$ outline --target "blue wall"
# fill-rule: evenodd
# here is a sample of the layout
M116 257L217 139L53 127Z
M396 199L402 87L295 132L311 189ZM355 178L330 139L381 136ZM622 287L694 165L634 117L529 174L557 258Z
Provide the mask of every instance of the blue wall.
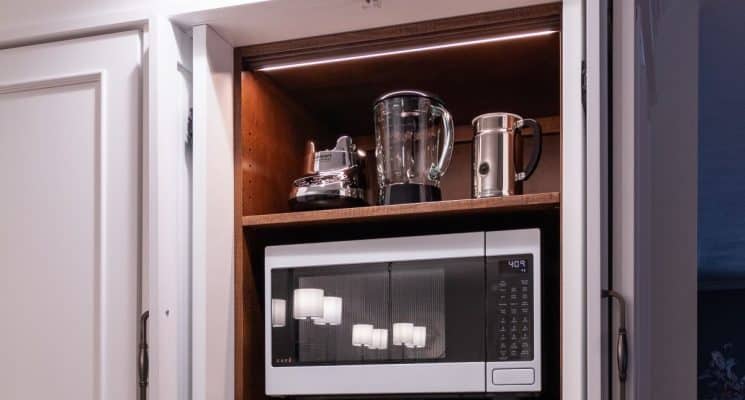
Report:
M745 375L745 268L745 0L703 0L700 17L699 114L698 241L699 288L730 287L730 290L700 290L698 305L698 354L700 375L709 366L712 351L721 349L724 344L733 344L730 356L736 360L735 373L739 376ZM699 398L705 399L706 386L699 382Z
M745 279L745 0L709 0L703 2L700 21L699 110L699 273L701 281Z

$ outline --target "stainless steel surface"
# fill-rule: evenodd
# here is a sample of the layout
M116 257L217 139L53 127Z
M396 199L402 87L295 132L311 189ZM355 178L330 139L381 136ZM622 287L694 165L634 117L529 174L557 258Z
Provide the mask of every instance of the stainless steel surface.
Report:
M346 197L364 200L364 195L365 189L359 186L356 180L349 177L357 173L348 172L344 173L323 176L317 175L301 178L295 181L289 197L293 198L324 195L329 196L333 196Z
M517 122L518 121L522 120L522 117L516 114L503 112L498 112L496 113L490 113L479 115L472 120L472 125L477 132L482 131L486 132L489 131L497 131L512 130Z
M386 188L400 184L439 188L441 176L445 174L449 165L454 145L454 127L451 115L444 107L441 100L436 96L426 92L407 90L387 93L378 98L374 105L377 171L381 203L389 204L392 199L386 198ZM396 202L425 201L414 194L410 200L397 199Z
M309 174L294 180L289 197L291 208L297 210L345 207L365 205L365 185L363 164L364 160L364 153L359 153L351 138L346 135L338 138L334 148L327 150L316 151L313 142L309 142L306 148L305 172Z
M472 194L474 198L515 195L522 193L522 182L528 178L535 168L540 152L540 137L537 138L538 142L533 159L526 171L517 171L518 166L522 164L522 141L519 133L525 122L530 121L534 128L538 124L531 120L525 120L520 116L511 113L491 113L481 115L473 119L472 124L474 133L473 160L473 177ZM539 126L536 133L540 135Z

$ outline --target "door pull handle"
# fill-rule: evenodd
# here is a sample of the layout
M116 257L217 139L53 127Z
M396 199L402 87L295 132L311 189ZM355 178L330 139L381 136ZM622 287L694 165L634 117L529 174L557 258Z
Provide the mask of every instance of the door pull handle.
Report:
M616 346L616 361L618 370L619 380L621 384L620 389L621 399L625 399L625 385L628 375L628 364L629 360L627 332L626 325L626 304L622 295L616 291L610 290L603 290L602 295L605 298L609 298L617 302L619 309L619 325L617 334L618 336Z
M147 400L147 391L149 372L149 360L147 336L147 326L149 315L149 311L145 311L140 318L140 334L138 350L139 350L138 359L139 396L139 400Z

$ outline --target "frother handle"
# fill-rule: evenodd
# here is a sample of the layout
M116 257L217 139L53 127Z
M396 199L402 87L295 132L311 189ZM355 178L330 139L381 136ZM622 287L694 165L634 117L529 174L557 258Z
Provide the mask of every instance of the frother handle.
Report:
M443 175L444 175L450 163L451 158L454 145L454 124L452 116L445 108L433 105L432 107L440 111L442 114L443 132L444 136L443 141L444 145L439 159L437 165L432 165L430 169L429 176L430 180L438 180Z
M524 171L516 173L515 180L518 181L525 181L532 175L536 168L540 158L542 150L542 133L540 125L533 119L523 119L518 122L515 131L518 135L522 135L522 130L526 125L532 128L533 136L535 139L535 144L529 164ZM518 165L516 169L520 168Z

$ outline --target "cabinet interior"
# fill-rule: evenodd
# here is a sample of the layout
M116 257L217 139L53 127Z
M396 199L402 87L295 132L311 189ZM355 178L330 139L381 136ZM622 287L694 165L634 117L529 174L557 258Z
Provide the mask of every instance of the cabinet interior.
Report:
M444 233L448 231L492 229L534 223L548 228L558 243L558 214L561 174L560 131L561 109L561 4L557 3L339 34L236 48L235 125L236 199L236 399L263 398L263 250L266 245L304 241L337 240L390 235ZM522 188L525 195L553 193L555 198L538 207L516 206L499 211L499 204L474 207L475 211L418 215L416 209L406 215L366 217L333 219L322 212L303 225L293 224L291 216L281 225L244 225L244 219L289 212L288 197L292 181L302 175L306 142L314 140L317 149L331 148L340 135L350 135L367 156L368 201L378 203L374 153L373 100L385 92L413 88L439 94L456 121L456 144L449 169L441 181L443 200L471 199L472 149L471 119L483 113L504 111L539 120L543 128L543 150L538 169ZM403 50L397 54L279 69L270 67ZM558 384L548 383L544 398L559 398ZM532 149L533 140L528 137L523 146L526 161ZM558 260L552 272L558 299ZM510 36L537 32L545 34L519 38ZM558 301L550 309L557 316L559 312ZM480 42L453 46L465 42ZM410 51L422 47L431 49Z

